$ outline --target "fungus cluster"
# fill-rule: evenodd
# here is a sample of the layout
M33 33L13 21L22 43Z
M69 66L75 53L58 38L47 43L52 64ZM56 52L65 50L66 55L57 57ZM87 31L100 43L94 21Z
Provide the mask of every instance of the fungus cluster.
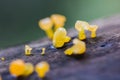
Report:
M34 68L33 64L29 63L25 63L23 60L19 59L17 60L15 60L10 63L9 70L12 75L16 77L21 76L28 76L34 72ZM39 63L35 66L35 71L37 72L39 77L42 78L44 78L47 72L49 72L49 69L50 67L48 63L44 61L43 61Z
M79 54L84 54L86 50L86 45L84 41L81 41L87 38L86 37L85 30L87 30L91 32L91 38L95 38L96 36L96 32L98 28L98 26L96 25L91 25L84 21L78 21L80 20L76 21L75 26L75 28L78 32L78 39L74 39L73 42L73 46L65 50L64 52L66 55ZM53 36L53 46L57 48L63 47L65 43L70 41L71 39L71 37L67 36L67 30L66 32L65 28L61 27L63 28L59 27L61 28L58 28L55 32Z
M81 40L87 39L86 38L85 30L86 30L91 32L90 36L92 37L90 38L95 38L96 36L96 32L98 28L98 26L96 25L91 25L84 21L76 21L75 26L75 28L78 32L78 38L76 38L72 40L71 39L71 37L67 36L67 32L65 28L63 27L65 23L66 19L66 17L62 15L57 14L53 14L53 15L50 16L52 17L48 17L40 20L39 23L39 27L46 32L47 35L49 39L52 39L53 45L56 48L60 48L64 46L65 44L69 42L72 41L73 45L69 48L68 48L64 51L65 55L73 55L71 54L79 55L84 54L86 50L86 45L84 41ZM48 73L50 69L50 65L46 62L45 61L38 63L35 67L35 69L33 65L34 64L29 63L25 63L23 60L19 59L17 60L15 60L10 63L9 70L12 75L17 77L20 76L28 76L34 72L34 68L36 72L40 78L44 78L47 73ZM28 45L25 45L25 55L27 56L31 55L32 48ZM45 53L46 48L41 48L41 55L44 55ZM5 60L4 56L2 59L1 57L1 60ZM0 75L0 80L2 80L1 77Z
M52 39L54 34L54 31L55 31L59 28L64 26L66 19L66 17L62 15L58 14L54 14L52 15L51 16L51 17L44 18L39 21L39 27L46 32L47 35L49 39ZM53 28L54 25L54 29Z

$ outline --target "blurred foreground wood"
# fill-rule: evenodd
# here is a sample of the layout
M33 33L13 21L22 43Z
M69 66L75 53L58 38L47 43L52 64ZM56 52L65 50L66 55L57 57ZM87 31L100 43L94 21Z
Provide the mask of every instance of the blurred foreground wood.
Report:
M0 61L0 72L3 78L3 80L40 80L42 79L38 78L35 72L31 75L30 76L25 78L23 77L15 78L9 75L8 68L10 62L13 60L18 59L22 59L26 61L26 62L30 62L34 64L34 65L41 61L47 61L51 66L51 70L46 76L44 80L120 80L120 15L116 15L118 16L114 16L97 20L93 21L92 23L100 26L100 27L97 33L99 33L98 34L97 38L93 39L89 38L89 35L88 36L87 40L85 40L87 46L87 50L85 54L86 55L76 56L67 56L64 54L64 50L72 45L72 40L71 42L66 44L63 48L57 49L53 48L51 41L50 41L46 38L28 43L25 43L33 47L33 52L32 50L33 55L29 56L25 56L24 51L24 45L26 44L22 44L17 46L13 46L9 48L2 50L0 50L0 57L5 57L5 61ZM71 29L68 31L70 36L74 38L77 36L77 32L73 29ZM42 47L46 47L47 49L45 55L43 56L40 54L41 50ZM88 31L87 34L88 34L90 33Z

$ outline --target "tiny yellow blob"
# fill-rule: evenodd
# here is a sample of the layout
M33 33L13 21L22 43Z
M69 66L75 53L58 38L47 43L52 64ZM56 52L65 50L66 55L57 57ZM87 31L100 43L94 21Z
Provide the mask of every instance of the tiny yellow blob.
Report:
M5 58L3 57L0 58L2 59L0 60L5 61Z
M29 56L30 54L31 56L31 52L32 48L30 46L26 45L25 46L25 55Z
M74 39L73 42L74 45L63 52L67 55L78 54L84 54L84 53L86 50L86 44L84 42L77 39Z
M23 76L28 76L33 73L34 69L34 68L33 64L29 63L25 63L25 72L24 70Z
M91 38L95 38L96 36L96 32L98 28L98 26L96 25L90 25L88 30L91 31Z
M67 36L67 30L66 32L65 28L58 28L55 32L53 38L53 47L54 45L57 49L58 48L63 46L65 42L69 42L71 38Z
M66 19L66 17L62 15L58 14L55 14L51 15L51 18L55 26L55 30L57 30L59 28L64 26Z
M46 48L42 48L42 50L41 54L44 55L45 53Z
M24 73L25 69L25 62L22 60L18 59L18 60L13 61L10 63L9 70L11 74L17 77L22 75Z
M76 21L75 25L75 29L78 30L79 34L78 35L79 39L82 40L86 39L85 29L86 30L88 30L89 24L87 22L83 21Z
M39 63L35 66L35 69L37 73L40 78L44 78L49 71L50 69L50 67L48 63L44 61L43 61Z
M46 33L48 37L48 38L52 39L53 37L53 29L52 31L53 24L52 20L48 17L47 18L41 19L39 22L39 27L46 32Z

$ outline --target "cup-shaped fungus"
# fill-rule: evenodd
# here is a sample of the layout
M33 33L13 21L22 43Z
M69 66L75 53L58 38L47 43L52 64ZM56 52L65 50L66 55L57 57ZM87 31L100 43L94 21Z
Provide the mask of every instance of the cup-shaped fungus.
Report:
M33 73L34 69L34 68L33 64L29 63L25 63L25 72L24 70L23 76L28 76Z
M22 75L24 73L25 69L25 62L22 60L16 60L14 61L13 61L10 63L9 70L11 74L17 77Z
M46 54L45 53L46 48L42 48L41 56L42 55Z
M31 56L31 52L32 48L30 46L26 45L25 46L25 55L29 56L30 54Z
M64 52L66 55L79 54L84 54L84 53L86 50L86 44L84 42L77 39L74 39L73 42L73 46L64 51Z
M62 15L58 14L55 14L51 15L51 18L55 26L55 30L57 30L59 28L64 26L66 19L66 17Z
M39 63L38 63L35 68L35 69L37 73L40 78L44 78L49 71L50 67L48 63L44 61Z
M96 36L96 32L98 28L98 26L96 25L90 25L89 27L89 31L91 31L91 38L95 38Z
M39 22L39 27L46 32L47 35L49 39L52 39L53 37L53 29L52 31L53 24L52 20L48 17L47 18L41 19Z
M86 39L85 30L88 30L89 24L87 22L83 21L76 21L75 25L75 29L79 32L78 37L81 41L82 40Z
M69 42L71 38L67 36L67 30L66 32L65 28L58 28L55 32L53 38L53 47L54 45L57 49L58 48L63 46L65 42Z

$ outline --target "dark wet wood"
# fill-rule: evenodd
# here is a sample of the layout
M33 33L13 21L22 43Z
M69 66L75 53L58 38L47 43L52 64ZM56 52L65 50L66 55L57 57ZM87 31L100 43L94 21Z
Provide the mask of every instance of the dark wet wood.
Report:
M93 21L91 24L96 24L100 26L100 27L97 33L98 34L97 38L93 39L89 38L89 35L87 35L88 37L85 41L87 46L87 50L85 54L86 55L74 56L67 56L64 54L64 50L72 45L72 41L68 43L66 43L64 47L59 49L55 49L51 44L52 44L51 41L46 38L28 43L25 43L33 47L33 52L32 50L33 55L31 56L25 56L24 51L24 45L26 44L22 44L17 46L13 46L11 47L0 51L0 57L5 57L5 61L0 61L0 72L3 78L3 80L40 80L35 72L31 75L30 76L25 78L21 77L17 78L17 79L9 74L8 69L9 63L13 60L18 59L22 59L26 61L24 62L30 62L34 64L34 65L41 61L46 61L50 64L51 68L50 72L47 74L44 80L120 80L120 15L116 15L118 16L114 16L107 18L105 18ZM73 29L72 29L68 31L70 36L74 38L77 34L77 32ZM42 47L46 47L47 50L46 51L44 56L43 56L40 54L41 50ZM87 34L89 33L88 31Z

